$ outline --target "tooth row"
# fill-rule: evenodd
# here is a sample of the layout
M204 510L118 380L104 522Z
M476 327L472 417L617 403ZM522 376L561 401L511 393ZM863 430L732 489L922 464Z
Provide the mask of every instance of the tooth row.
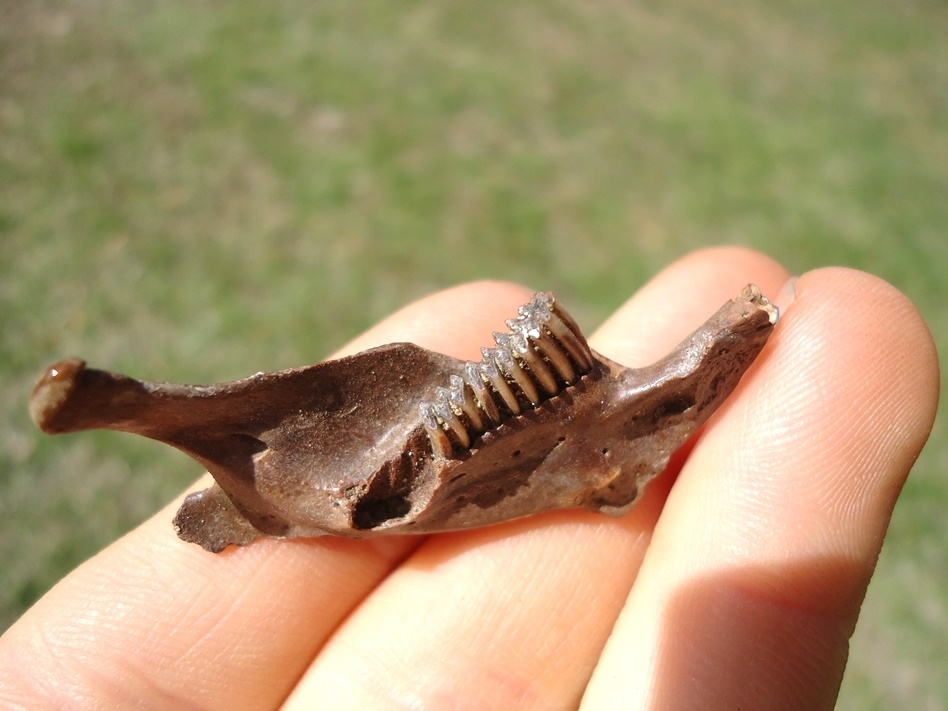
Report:
M469 448L473 437L498 425L510 415L519 415L526 408L533 408L576 382L578 378L592 369L593 358L587 342L572 317L560 307L551 293L537 293L531 301L518 309L518 317L506 321L510 333L494 333L496 347L483 349L480 363L466 362L463 376L451 375L448 388L437 388L435 400L420 403L421 416L435 452L449 459L456 448Z

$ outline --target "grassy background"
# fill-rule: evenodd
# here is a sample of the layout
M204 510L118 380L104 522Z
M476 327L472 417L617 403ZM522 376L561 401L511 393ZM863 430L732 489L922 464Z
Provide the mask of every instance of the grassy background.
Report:
M72 2L0 2L0 630L65 573L157 509L199 474L198 465L159 445L105 432L52 440L35 433L26 415L25 398L42 365L76 353L97 365L157 379L209 382L313 362L397 306L434 289L477 277L508 278L556 291L589 328L662 266L696 246L740 242L770 252L797 272L833 262L869 270L895 283L916 301L948 353L948 6L938 0L672 2L387 0L245 3L167 0ZM856 635L839 709L948 709L948 522L948 436L941 420L901 499Z

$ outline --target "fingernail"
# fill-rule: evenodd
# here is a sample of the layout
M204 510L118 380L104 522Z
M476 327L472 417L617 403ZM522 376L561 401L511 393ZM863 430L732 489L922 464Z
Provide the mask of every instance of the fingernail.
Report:
M781 288L775 300L775 303L779 309L781 316L785 311L795 299L796 295L796 288L799 277L795 276L789 279Z

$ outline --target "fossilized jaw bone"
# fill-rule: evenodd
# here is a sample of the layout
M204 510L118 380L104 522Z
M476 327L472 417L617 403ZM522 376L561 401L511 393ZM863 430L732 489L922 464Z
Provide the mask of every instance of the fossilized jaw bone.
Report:
M81 360L63 361L50 368L34 389L30 409L39 427L50 433L105 427L138 433L174 445L205 465L218 483L187 498L174 519L179 536L214 551L262 537L340 536L363 537L393 533L427 533L480 526L552 509L579 506L619 516L636 503L646 482L663 470L670 456L722 402L763 347L776 319L776 311L755 287L747 287L661 362L642 369L626 369L591 350L575 323L550 294L539 294L523 307L479 363L464 362L402 342L337 360L214 386L189 386L146 382L87 368Z
M454 458L456 449L470 449L472 439L502 424L508 417L517 416L559 394L592 369L594 361L593 354L578 326L549 293L539 293L519 310L519 316L506 322L511 332L494 334L496 348L482 348L483 359L478 363L468 362L464 364L463 376L451 375L448 388L438 387L436 401L421 401L420 413L435 454L447 459Z

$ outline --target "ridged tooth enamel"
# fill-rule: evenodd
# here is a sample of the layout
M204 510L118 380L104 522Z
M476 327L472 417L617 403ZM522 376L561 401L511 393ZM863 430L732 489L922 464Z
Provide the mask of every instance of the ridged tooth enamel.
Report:
M444 387L438 387L436 390L436 399L434 402L435 413L440 419L446 423L456 418L458 413L452 406L450 399L450 391Z
M440 387L436 391L436 398L432 403L435 414L443 424L448 424L455 416L455 414L444 396L446 392L446 388Z
M573 384L578 378L578 374L569 350L553 336L544 338L537 342L537 347L547 360L552 363L566 383Z
M525 363L533 377L543 389L547 396L554 396L561 390L553 374L548 365L534 348L526 331L512 329L509 339L509 343L514 355ZM518 322L508 320L508 325Z
M586 340L579 326L571 315L554 302L552 308L554 316L558 318L572 337L570 343L574 343L576 348L576 357L584 373L590 371L593 366L593 360L592 353Z
M493 424L500 424L502 418L496 403L484 378L479 364L469 361L465 365L465 382L471 390L479 408Z
M429 402L421 402L420 407L421 417L425 427L434 452L441 455L444 458L451 458L453 451L453 446L447 434L441 426L435 413L434 406Z
M562 341L564 346L582 371L586 372L592 368L592 357L588 346L577 324L566 311L558 307L555 299L550 292L537 293L529 303L519 308L518 312L521 316L532 315L558 340Z
M434 405L435 412L437 416L443 423L449 433L453 433L459 444L465 448L470 446L470 436L453 409L449 400L449 393L447 389L443 388L437 388L438 398Z
M591 357L586 346L559 316L554 311L545 325L553 336L569 354L581 372L588 372L592 366Z
M506 338L506 334L494 334L505 346L492 349L494 360L500 370L501 374L511 386L511 390L516 398L518 394L518 390L523 395L523 389L520 384L520 368L505 342ZM522 402L518 397L518 403Z
M518 308L519 317L505 321L510 333L495 333L496 348L482 348L483 360L479 363L465 362L463 375L450 375L448 388L437 388L435 401L421 403L421 414L435 453L450 458L457 447L468 448L475 436L503 423L508 411L516 416L521 414L526 400L535 408L546 399L558 395L564 387L575 383L581 375L590 371L594 363L592 353L576 322L558 306L552 293L537 293L530 302Z
M510 334L494 333L494 338L498 346L496 350L499 364L516 385L520 391L534 407L542 401L536 386L529 373L525 371L513 352Z
M484 430L484 424L482 415L475 400L463 378L458 375L451 375L449 379L449 401L454 409L466 417L472 428L479 432Z
M549 320L551 313L551 306L552 300L550 294L538 293L528 303L518 308L518 314L522 316L531 315L535 316L541 324Z
M540 337L541 333L539 328L539 324L535 318L529 315L520 315L515 318L507 319L505 322L509 330L515 333L520 333L529 339L535 339Z
M532 303L526 307L521 307L523 312L520 317L524 326L524 332L528 334L533 344L542 356L556 371L565 383L573 384L576 379L575 369L566 351L558 345L554 338L550 335L544 326L541 318L532 307Z
M521 411L520 405L509 384L501 372L497 359L497 350L484 347L482 351L483 360L481 364L481 370L489 384L502 399L509 410L515 415L519 415Z

